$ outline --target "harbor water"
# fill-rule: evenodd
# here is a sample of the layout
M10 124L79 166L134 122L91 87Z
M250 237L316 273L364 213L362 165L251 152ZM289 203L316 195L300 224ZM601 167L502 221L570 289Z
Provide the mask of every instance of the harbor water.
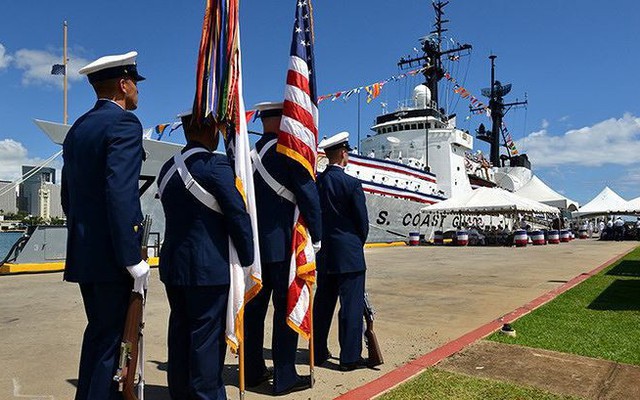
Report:
M19 239L23 232L0 232L0 262L2 261L15 242Z

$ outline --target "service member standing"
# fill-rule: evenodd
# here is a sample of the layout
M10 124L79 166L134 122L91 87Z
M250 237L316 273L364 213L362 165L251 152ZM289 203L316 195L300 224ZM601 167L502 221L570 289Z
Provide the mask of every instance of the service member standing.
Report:
M213 153L218 144L218 133L213 123L207 123L200 127L191 121L191 113L181 116L187 142L185 148L162 166L158 180L160 196L166 219L165 237L160 256L160 277L165 286L171 310L168 331L168 382L171 398L175 400L188 399L210 400L227 398L222 375L226 350L225 331L226 312L230 280L229 257L229 237L235 246L242 266L250 266L254 262L253 241L250 218L243 199L236 187L234 173L226 155Z
M142 127L138 119L131 111L137 109L138 97L137 82L145 79L137 73L136 52L103 57L80 69L80 73L86 75L98 98L94 107L75 122L66 136L63 146L62 193L62 206L67 218L68 231L66 264L64 275L65 280L79 283L88 323L84 333L80 363L76 400L87 399L93 400L122 398L113 379L117 367L119 350L129 300L132 288L142 293L147 286L149 265L141 258L142 216L138 193L138 181L143 160Z
M368 234L369 226L364 193L359 180L344 173L350 149L348 143L349 133L341 132L320 143L319 147L324 150L330 163L318 179L318 187L321 203L323 227L322 250L318 253L317 276L317 286L313 312L315 343L315 358L317 366L323 364L330 356L327 340L333 315L338 297L340 299L339 324L340 366L342 370L349 371L366 365L361 356L362 348L365 279L366 268L363 249Z
M294 210L296 202L309 229L316 251L320 248L321 230L321 216L318 194L315 182L297 163L276 151L277 135L280 126L283 103L262 103L256 106L264 128L263 136L256 144L256 148L252 155L257 212L263 287L256 297L245 306L245 354L246 364L253 367L246 370L246 382L248 387L256 386L267 380L273 375L273 393L278 396L310 387L310 376L299 376L296 371L295 364L298 340L298 334L289 327L286 321L287 295ZM263 351L264 333L264 322L270 298L272 298L274 307L272 345L272 351L274 367L273 371L266 368Z

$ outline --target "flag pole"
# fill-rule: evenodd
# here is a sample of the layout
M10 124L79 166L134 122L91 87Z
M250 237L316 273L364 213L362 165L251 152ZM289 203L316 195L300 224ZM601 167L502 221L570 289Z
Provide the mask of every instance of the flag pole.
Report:
M239 353L238 351L239 357L239 394L240 400L245 400L245 369L244 346L244 323L240 326L241 338L239 341Z
M68 62L67 45L67 21L64 21L63 26L63 58L64 72L63 83L64 81L63 90L63 123L67 125L68 119L68 104L67 91L68 87L67 66Z
M314 373L314 368L315 360L314 353L313 316L313 285L310 285L309 290L309 309L310 311L309 316L310 325L309 348L309 356L310 378L310 387L313 388L315 382Z

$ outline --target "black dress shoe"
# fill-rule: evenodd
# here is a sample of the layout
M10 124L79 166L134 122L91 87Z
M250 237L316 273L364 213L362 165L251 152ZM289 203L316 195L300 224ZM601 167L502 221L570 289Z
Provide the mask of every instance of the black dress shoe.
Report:
M351 371L358 369L367 368L368 366L368 360L363 358L361 358L357 361L352 363L340 364L339 369L344 372Z
M329 352L327 352L321 356L317 356L317 354L314 358L314 363L316 366L320 366L327 362L332 356Z
M290 387L284 390L279 392L274 390L273 394L276 396L281 396L289 394L295 392L305 390L311 387L311 379L308 375L306 376L300 376L296 382Z
M262 374L257 379L253 380L247 380L246 382L246 386L251 388L252 387L256 387L272 378L274 373L273 367L267 367Z

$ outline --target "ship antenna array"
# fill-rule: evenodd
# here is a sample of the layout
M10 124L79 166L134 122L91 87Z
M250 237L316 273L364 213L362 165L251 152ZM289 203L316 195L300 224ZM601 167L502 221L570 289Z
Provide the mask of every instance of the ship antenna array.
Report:
M443 19L445 14L444 9L451 2L438 0L432 3L435 13L435 22L429 36L425 37L421 39L423 55L414 57L410 56L402 57L397 65L402 69L408 69L418 65L424 66L425 85L430 89L432 101L436 104L436 109L439 109L438 84L440 80L444 77L445 72L442 66L442 57L451 54L472 49L471 44L463 44L451 49L443 50L442 45L443 33L449 30L444 27L446 23L451 22L447 19Z
M506 148L510 155L507 145L506 134L503 128L503 119L507 112L513 108L524 107L528 106L528 100L526 96L524 101L516 101L512 103L504 103L503 97L507 95L511 90L511 84L503 84L499 81L495 79L495 63L496 55L492 54L488 57L491 61L491 88L482 89L482 94L490 99L489 106L492 122L492 128L490 132L487 132L482 124L478 131L477 139L490 143L490 161L496 167L500 165L500 149L501 145L500 140L501 136L503 141L502 145ZM477 112L486 110L482 107L475 107L470 106L470 112Z

